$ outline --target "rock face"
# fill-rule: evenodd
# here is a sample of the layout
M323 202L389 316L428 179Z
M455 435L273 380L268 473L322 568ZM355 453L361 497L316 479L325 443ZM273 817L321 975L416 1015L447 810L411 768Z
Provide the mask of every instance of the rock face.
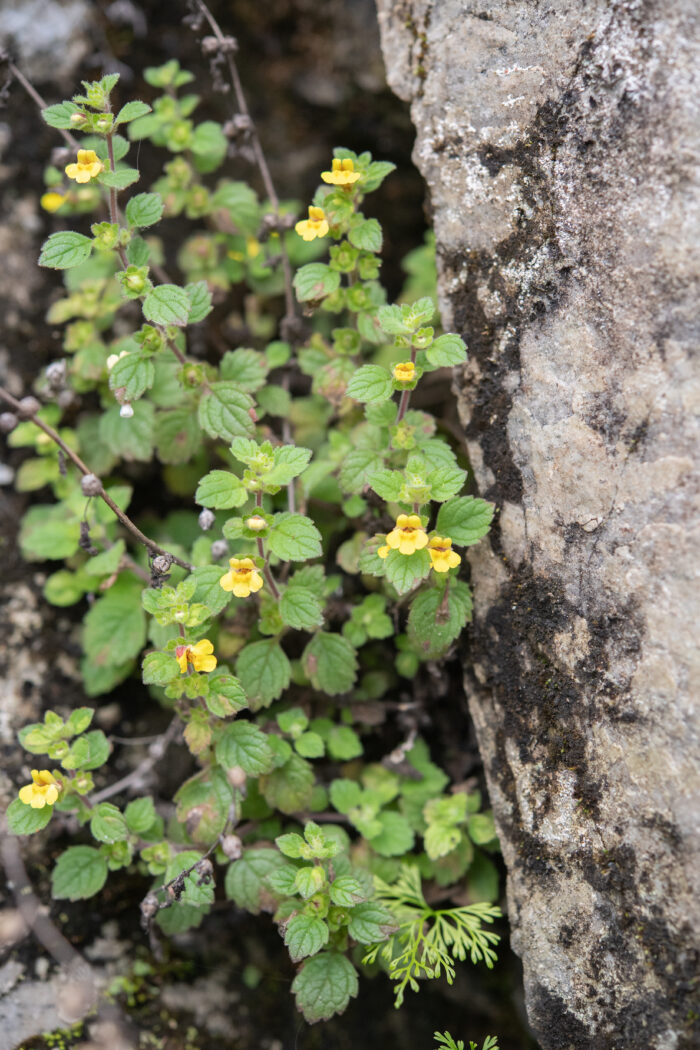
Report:
M491 547L481 545L471 559L476 601L467 682L508 871L508 900L514 947L523 958L529 1019L545 1050L700 1047L696 980L700 937L700 796L698 516L700 371L692 356L700 338L700 106L696 72L700 58L700 8L695 0L377 0L389 84L410 103L417 132L415 159L429 184L434 212L443 320L469 342L470 361L456 382L467 444L479 492L500 507Z

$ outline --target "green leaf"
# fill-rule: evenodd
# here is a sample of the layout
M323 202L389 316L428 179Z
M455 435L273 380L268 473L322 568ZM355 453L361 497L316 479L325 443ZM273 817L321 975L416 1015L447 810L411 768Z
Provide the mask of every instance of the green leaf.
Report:
M430 494L431 499L438 502L442 502L457 494L462 488L466 480L466 472L456 467L444 466L434 470L429 474Z
M128 830L134 834L141 835L149 831L156 820L157 816L152 798L148 796L136 799L129 802L125 809L124 816Z
M53 898L73 900L85 899L93 896L101 890L105 883L108 869L106 859L97 849L86 846L71 846L58 859L51 876Z
M110 370L109 377L109 386L112 391L123 389L123 400L134 401L141 397L143 393L153 385L155 374L153 362L137 353L129 353L117 361Z
M180 900L174 907L190 906L198 908L206 907L212 903L214 898L214 886L212 881L203 881L195 869L184 879L184 891ZM169 882L201 860L203 855L199 851L193 850L186 850L177 854L169 863L164 876L165 882Z
M115 119L115 126L122 123L126 123L144 116L151 112L151 107L142 101L136 100L132 100L124 105L119 111Z
M239 478L230 472L222 470L213 470L203 477L199 482L195 496L195 501L202 506L214 509L228 509L241 506L248 499L248 492Z
M388 936L395 932L397 927L392 915L382 906L371 901L367 901L354 907L351 913L348 931L351 937L359 943L368 945L384 941Z
M137 169L129 167L121 167L114 171L104 171L98 177L100 183L110 188L121 190L138 181L140 175Z
M67 770L81 769L89 771L100 767L106 762L110 754L110 745L104 733L100 730L94 730L77 739L71 747L69 755L62 760L62 766Z
M472 545L478 542L489 530L495 509L492 503L470 496L465 496L449 500L441 507L437 515L436 529L440 535L450 537L455 545Z
M264 640L247 645L239 655L236 667L237 674L254 711L267 706L274 700L280 697L289 684L291 675L291 669L288 658L278 643L272 640Z
M252 399L231 382L219 382L213 384L201 399L198 412L200 425L212 437L232 441L235 437L251 435L254 430L254 422L250 411L255 407Z
M412 602L408 620L408 635L412 645L424 660L434 659L442 654L452 641L457 638L471 615L471 592L465 582L452 580L449 584L446 597L443 588L432 588L417 595Z
M144 657L142 664L142 674L144 684L151 684L161 686L166 685L180 675L180 668L172 653L162 652L152 652Z
M146 319L156 324L183 326L188 323L190 311L190 300L185 289L173 284L162 284L155 287L145 298L142 305L143 314Z
M150 257L151 250L147 242L141 237L135 234L129 243L126 248L127 261L131 264L139 267L146 266Z
M467 823L467 828L469 836L476 845L485 845L493 840L497 837L493 815L490 811L470 816Z
M205 280L202 280L197 282L189 283L184 287L190 301L190 309L188 319L188 323L192 324L200 322L209 315L213 308L212 303L212 295Z
M195 416L189 407L183 406L174 409L160 412L156 415L155 430L155 440L158 457L164 464L173 464L188 463L200 448L202 436Z
M333 903L342 907L352 908L358 903L366 900L366 895L363 891L362 887L357 879L350 875L341 875L334 880L330 887L330 896Z
M148 401L140 401L133 405L134 414L132 418L121 418L118 404L114 405L101 414L99 425L99 437L113 454L124 460L147 461L151 459L153 446L154 406Z
M205 700L208 709L217 717L224 718L237 713L248 706L248 702L242 686L238 679L221 668L217 668L215 672L208 676L209 690Z
M403 555L397 550L391 550L384 562L386 579L393 585L399 594L407 593L421 580L428 574L431 564L427 549L416 551L410 555Z
M275 870L265 877L265 882L273 891L281 896L293 896L295 893L295 881L298 868L293 865L285 865Z
M305 648L302 658L303 666L315 689L333 695L341 694L351 689L355 681L357 672L357 652L353 645L341 635L324 632L318 632Z
M270 551L283 561L302 561L317 557L322 554L321 535L311 519L303 515L284 512L274 515L268 534L267 541Z
M373 161L369 165L363 176L362 187L364 193L368 193L377 189L388 175L396 169L396 165L390 162L384 161Z
M258 230L260 215L260 207L255 193L246 182L224 180L219 186L211 199L212 207L225 209L233 222L242 233L252 235Z
M295 995L297 1007L309 1024L329 1018L344 1011L350 1000L358 995L358 982L356 970L352 964L345 956L335 952L329 951L314 956L306 962L292 983L292 991Z
M19 545L25 560L63 559L69 557L77 551L80 532L79 522L66 514L66 507L62 504L56 505L34 505L23 515L19 535Z
M50 268L61 269L66 269L74 267L86 261L91 254L93 243L91 239L74 231L62 231L52 235L43 243L38 265Z
M293 916L286 925L284 941L289 950L291 961L296 962L306 957L316 955L329 941L329 932L327 924L317 916L301 913Z
M397 502L403 485L403 474L399 471L387 469L380 469L371 474L369 481L370 487L384 500L388 502Z
M344 458L340 467L339 478L340 485L344 492L351 493L360 493L373 475L381 465L381 458L377 452L367 449L352 449Z
M126 840L128 836L128 828L124 816L116 806L110 803L104 802L95 807L91 813L90 826L91 833L96 840L103 843L110 844Z
M306 846L304 838L300 835L292 832L281 835L276 838L275 842L279 850L287 857L293 859L297 859L301 857L302 853Z
M298 869L295 878L295 891L306 901L322 889L326 880L325 873L320 866L307 866Z
M306 808L312 797L315 779L313 770L309 763L297 754L293 754L283 765L262 777L259 782L261 792L269 806L289 815L293 815Z
M305 758L317 758L322 757L325 751L325 747L323 739L316 732L310 731L302 733L294 743L295 748L300 755Z
M412 849L414 844L414 833L408 821L402 814L391 811L383 811L378 814L377 818L382 827L381 833L370 838L369 842L372 848L382 856L388 857L401 855Z
M154 225L160 221L164 208L164 203L159 193L141 193L132 197L126 205L125 214L128 224L133 227L144 228Z
M382 248L382 227L376 219L372 218L359 223L350 229L348 236L349 241L356 247L366 251L376 252L380 252Z
M222 358L220 366L220 373L223 380L234 382L241 389L248 392L254 392L264 385L268 372L268 365L264 355L254 350L246 348L240 348L233 351L227 351Z
M431 860L436 860L447 855L455 849L461 840L461 831L456 825L436 823L429 825L424 834L424 845L426 853Z
M467 357L466 346L463 340L455 334L445 334L434 340L432 344L426 351L426 358L434 367L447 367L456 365L465 361Z
M47 107L41 111L44 121L51 127L62 130L72 130L75 126L71 119L72 115L80 112L80 107L74 103L69 101L65 101L61 103Z
M188 579L195 581L196 587L192 600L195 603L205 604L214 616L218 615L229 603L232 596L230 592L224 591L220 584L220 580L224 574L220 566L214 565L209 565L196 568Z
M87 707L73 709L65 725L65 735L70 736L83 733L91 724L94 713L94 709Z
M291 583L284 591L280 599L279 608L280 614L285 625L301 630L312 630L321 625L323 621L323 602L311 588Z
M85 573L89 576L101 576L105 575L110 576L118 570L126 548L125 544L123 540L118 540L115 544L89 560L84 567Z
M390 335L410 335L412 331L412 327L407 322L399 306L393 305L386 305L379 308L376 313L377 319L383 331Z
M84 621L83 645L87 659L97 666L116 666L136 657L144 646L146 639L146 619L141 604L141 582L123 574L107 592L93 604Z
M348 779L340 778L333 781L330 786L330 797L333 807L340 813L347 814L352 809L359 805L362 797L362 787L356 782Z
M327 741L328 749L332 758L341 761L346 761L359 756L363 753L363 747L357 734L350 726L334 726L328 733Z
M15 835L30 835L44 828L50 822L54 807L46 804L43 808L37 809L23 803L20 799L16 798L11 802L6 811L7 824L11 833Z
M299 301L303 302L323 299L337 290L340 284L341 273L331 269L328 265L320 263L311 263L299 268L294 278L294 287Z
M286 484L304 472L313 452L307 448L290 445L285 445L274 449L274 465L265 475L266 484L281 486Z
M216 745L216 757L218 762L228 770L240 766L248 775L256 777L270 769L272 764L272 756L265 733L252 723L247 721L237 721L226 726Z
M285 860L278 850L273 848L262 848L258 849L247 849L240 860L234 862L228 867L225 878L225 895L240 907L253 914L259 914L262 909L274 910L274 901L265 886L264 879L275 870L286 866Z
M383 367L376 365L365 365L356 371L351 378L346 391L347 395L361 402L377 403L385 401L393 395L393 381L389 372Z
M195 157L195 165L198 171L204 173L214 171L225 157L228 146L228 141L222 130L221 125L213 121L206 121L196 126L194 130L190 147Z

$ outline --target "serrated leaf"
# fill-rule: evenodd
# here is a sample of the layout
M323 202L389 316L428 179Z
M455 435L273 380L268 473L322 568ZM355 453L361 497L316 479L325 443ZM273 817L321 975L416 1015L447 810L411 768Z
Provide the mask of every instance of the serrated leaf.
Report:
M205 699L207 707L212 713L218 717L224 718L237 713L248 706L248 701L242 686L238 679L222 669L219 669L208 677L209 691Z
M228 509L241 506L248 499L248 492L239 478L231 472L222 470L212 470L200 480L195 495L195 502L204 507L215 509Z
M303 958L315 955L329 942L329 932L327 924L317 916L301 913L292 917L286 926L284 940L293 962L299 961Z
M265 883L276 893L282 896L293 896L295 892L295 880L298 869L292 865L285 865L267 874L265 878Z
M241 389L248 392L254 392L264 385L269 370L265 356L257 351L246 348L239 348L233 351L227 351L222 358L220 365L220 372L222 379L233 382Z
M442 502L457 494L462 488L466 480L466 472L456 467L444 466L431 471L429 476L430 492L431 499L437 502Z
M142 304L143 316L154 324L184 326L188 323L190 311L190 300L185 289L173 284L160 284L147 294Z
M212 302L212 295L205 280L202 280L197 282L189 283L185 286L185 290L188 296L190 303L190 309L188 319L188 323L192 324L197 323L206 318L213 309Z
M134 401L141 397L143 393L153 385L155 374L153 362L137 353L129 353L119 359L110 370L109 377L109 386L112 391L119 389L123 390L122 399L129 401Z
M310 731L306 731L297 738L294 743L295 748L300 755L305 758L317 758L322 757L325 751L325 745L323 739L316 732Z
M107 878L107 865L105 857L96 849L88 846L71 846L58 859L51 876L53 898L73 900L85 899L93 896L101 890Z
M323 602L311 588L294 584L290 584L284 591L280 599L279 608L280 614L285 625L301 630L312 630L321 625L323 621Z
M385 577L395 588L399 594L407 593L421 580L425 578L430 570L431 561L426 549L422 549L410 555L403 555L397 550L391 550L384 561L385 571Z
M359 736L350 726L333 726L327 737L327 745L331 757L340 761L346 761L359 756L364 752Z
M221 125L213 121L206 121L195 126L190 147L194 155L195 165L198 171L204 173L214 171L220 164L226 155L228 145L228 141L222 130Z
M153 435L155 415L153 405L148 401L139 401L133 405L134 414L132 418L121 418L119 406L115 404L101 414L99 425L99 437L115 456L128 461L147 461L151 459L153 447Z
M265 905L267 910L274 910L274 902L266 899L265 879L272 871L287 866L284 857L275 848L261 848L259 849L247 849L240 860L234 862L228 867L225 878L225 888L226 896L242 908L253 914L258 914Z
M294 278L294 286L298 301L303 302L323 299L337 290L340 284L341 274L331 269L328 265L321 263L311 263L299 268Z
M302 661L305 671L315 688L330 695L342 694L352 688L357 675L357 653L355 647L342 635L324 632L318 632L304 650Z
M272 768L272 756L265 733L252 723L247 721L237 721L226 726L216 745L216 759L226 770L239 766L250 776L258 776Z
M74 231L61 231L52 235L43 243L38 265L50 268L61 269L66 269L74 267L86 261L91 254L93 243L91 239Z
M311 449L290 445L286 445L274 449L274 466L265 474L265 480L267 484L283 486L303 473L307 466L312 454Z
M348 779L340 778L333 781L330 786L330 797L333 807L340 813L347 814L352 809L360 804L362 793L362 787L356 782Z
M115 126L124 123L140 118L151 112L151 107L142 101L136 100L132 100L124 105L119 111L115 119Z
M436 524L436 528L440 535L451 537L454 544L461 545L471 545L477 543L489 530L494 512L494 505L486 501L469 496L464 496L447 501L439 510Z
M307 807L312 797L315 779L313 770L309 763L297 754L293 754L284 764L272 772L261 777L259 784L261 793L269 805L285 814L292 815Z
M346 390L346 395L361 402L376 403L385 401L393 395L393 380L387 369L377 365L365 365L358 369L351 378Z
M84 620L83 646L88 660L97 666L116 666L136 657L146 642L146 620L141 604L141 594L142 586L139 581L123 574L109 590L92 605Z
M372 450L364 449L353 449L345 457L342 462L339 474L339 483L344 492L351 493L360 493L381 464L381 459L378 453Z
M376 313L376 316L380 326L384 332L390 335L408 335L412 333L412 328L407 322L399 306L393 305L380 306Z
M316 955L306 962L292 983L292 990L295 996L297 1007L309 1024L329 1018L344 1011L350 999L356 997L358 992L358 982L356 970L350 961L343 955L329 951Z
M215 617L229 604L232 596L230 592L224 591L220 584L220 580L223 575L221 567L214 565L196 567L189 579L195 582L195 588L192 601L206 606Z
M283 561L303 561L318 557L322 554L321 535L311 519L303 515L284 512L274 516L272 523L268 532L267 541L270 551Z
M320 866L306 866L297 870L295 878L295 891L306 901L322 889L325 883L325 873Z
M61 559L69 557L77 551L80 534L79 520L66 516L65 504L56 505L36 505L29 508L22 518L19 535L19 543L23 557L27 560Z
M280 697L289 684L291 675L291 669L288 658L277 642L270 640L263 640L246 646L239 655L236 667L237 674L254 711L267 706L274 700Z
M174 680L180 673L180 668L172 653L160 652L153 652L146 655L142 663L142 675L144 684L163 686Z
M390 913L380 905L371 901L355 906L351 913L348 931L351 937L360 944L373 944L384 941L397 928L397 924Z
M126 220L130 226L141 228L149 227L160 221L164 208L163 201L159 193L142 193L134 196L128 201L125 211Z
M372 218L359 223L351 228L348 234L348 238L351 244L360 249L377 253L381 251L383 242L381 225L376 219Z
M155 418L155 441L158 457L164 464L178 464L190 462L201 445L202 437L197 420L190 408L183 406L159 412Z
M400 471L385 469L380 469L371 474L369 478L369 485L382 499L388 502L395 502L399 499L399 495L403 484L403 476Z
M250 396L239 390L235 384L228 382L219 382L211 385L200 401L199 410L199 422L203 429L212 437L231 441L236 437L251 435L254 430L254 422L251 414L254 404Z
M11 802L6 811L6 817L9 830L13 835L28 835L33 834L47 826L52 817L53 807L49 805L35 809L16 798Z
M51 127L62 130L72 130L75 126L71 120L71 116L76 113L80 112L80 107L70 101L64 101L64 102L42 109L41 113L45 122Z
M139 180L140 175L137 169L129 167L121 167L113 171L104 171L98 176L99 182L108 187L120 190L126 188Z
M384 161L372 161L364 174L362 184L363 192L368 193L377 189L388 175L396 169L396 165L390 162Z
M442 589L434 588L424 591L416 596L412 602L408 620L408 636L413 646L423 659L433 659L442 654L452 641L458 637L471 614L471 593L468 586L461 581L450 581L447 596Z
M126 547L123 540L118 540L113 546L90 558L83 567L85 572L88 576L101 576L105 575L110 576L117 572L121 563Z
M350 875L340 875L333 882L330 887L330 896L333 903L339 906L350 908L365 900L366 896L363 891L362 887L357 879Z
M400 813L385 810L378 814L377 819L381 825L381 831L376 836L372 836L369 840L371 847L382 856L388 857L401 855L411 850L414 844L414 833L407 819Z
M136 799L129 802L124 812L124 817L128 830L134 834L142 835L150 829L156 820L157 816L152 798L148 796Z
M128 828L124 817L120 810L113 804L105 802L97 805L91 813L90 826L91 833L96 840L106 844L111 844L126 840L128 836Z
M493 815L490 811L488 812L474 814L469 817L467 824L467 829L470 839L477 845L485 845L496 838L496 830Z
M426 358L434 367L450 367L464 362L467 357L466 346L463 340L456 334L447 334L437 337L426 351Z

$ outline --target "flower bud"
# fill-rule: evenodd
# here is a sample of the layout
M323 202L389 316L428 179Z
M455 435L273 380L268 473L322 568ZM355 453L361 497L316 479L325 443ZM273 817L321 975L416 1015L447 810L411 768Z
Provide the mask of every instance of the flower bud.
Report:
M99 495L102 490L102 484L99 478L95 474L91 473L90 474L84 475L81 480L81 492L87 497L94 497Z
M239 766L233 766L228 770L226 775L229 783L232 787L240 790L245 787L247 780L247 775L243 769Z
M267 522L265 518L260 515L256 514L248 518L245 523L247 528L253 531L260 531L267 528Z
M220 844L226 857L231 860L238 860L242 855L242 841L237 835L229 834L223 837Z
M199 527L204 531L208 531L213 526L215 519L214 513L210 509L206 508L200 512L198 519Z
M152 571L154 575L165 575L169 570L173 562L172 556L168 553L164 553L155 557L152 562Z
M218 560L228 555L228 544L226 540L217 540L212 543L211 553L213 560Z
M132 418L134 414L134 409L130 403L125 403L121 405L119 414L121 418Z
M16 415L10 412L3 412L0 416L0 431L7 433L11 432L18 423L18 419Z
M27 419L35 415L39 410L41 406L37 399L32 396L28 396L21 399L19 403L19 412L20 418Z
M50 387L56 390L61 388L65 382L66 376L66 364L65 360L61 360L50 363L47 367L45 371L46 378Z

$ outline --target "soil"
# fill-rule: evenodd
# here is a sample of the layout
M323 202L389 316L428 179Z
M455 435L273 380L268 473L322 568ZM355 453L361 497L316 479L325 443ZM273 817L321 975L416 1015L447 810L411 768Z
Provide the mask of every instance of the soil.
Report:
M271 1050L341 1050L362 1045L372 1050L388 1043L424 1050L433 1046L432 1032L449 1029L456 1038L483 1040L485 1034L499 1034L501 1050L520 1050L533 1045L524 1022L519 962L507 947L507 923L502 921L499 965L492 972L462 964L452 987L432 981L395 1012L390 983L383 974L362 982L361 993L341 1018L309 1028L296 1013L290 991L295 969L268 918L252 919L221 900L201 927L167 944L165 963L156 963L138 925L138 905L148 885L137 875L112 877L101 897L76 905L52 905L52 915L67 937L105 975L128 974L136 959L152 971L125 981L116 997L131 1021L141 1047L168 1050L236 1050L253 1046ZM373 196L371 207L387 233L383 273L391 295L402 285L401 257L422 242L425 225L425 186L410 161L413 133L407 109L385 85L372 0L330 0L321 7L306 0L231 0L210 5L216 17L238 38L240 72L282 197L307 200L334 145L342 144L396 162L399 171ZM14 743L14 731L49 707L68 708L85 703L76 669L80 653L76 631L83 607L56 611L40 597L45 567L22 563L15 547L17 524L28 499L0 489L0 569L5 602L0 618L0 631L8 677L0 713L0 802L10 801L25 760ZM56 140L17 85L13 85L3 115L4 152L0 174L4 218L0 231L6 277L0 298L5 324L1 378L15 394L27 392L38 369L59 354L58 337L42 319L60 281L35 267L38 248L53 222L38 210L42 170ZM227 119L228 98L210 91L210 76L194 36L171 6L151 1L142 5L94 3L86 57L75 78L93 79L117 61L124 96L151 97L139 71L174 57L195 74L208 118ZM462 651L444 665L421 672L411 687L424 715L421 728L455 781L483 776L462 685ZM104 700L102 722L119 737L146 735L161 728L163 714L133 680ZM53 857L66 845L54 837L41 851L32 839L25 852L31 878L41 899L48 900L48 877ZM30 938L0 956L21 966L27 979L52 977ZM75 1046L85 1039L84 1027L23 1041L15 1050ZM442 405L443 425L454 434L457 416L447 381L431 391L436 405ZM132 768L134 748L116 747L110 779ZM40 85L50 103L63 97L61 86ZM7 462L15 469L26 453L10 451ZM248 178L249 170L233 167L232 177ZM187 762L185 749L174 749L177 761Z

